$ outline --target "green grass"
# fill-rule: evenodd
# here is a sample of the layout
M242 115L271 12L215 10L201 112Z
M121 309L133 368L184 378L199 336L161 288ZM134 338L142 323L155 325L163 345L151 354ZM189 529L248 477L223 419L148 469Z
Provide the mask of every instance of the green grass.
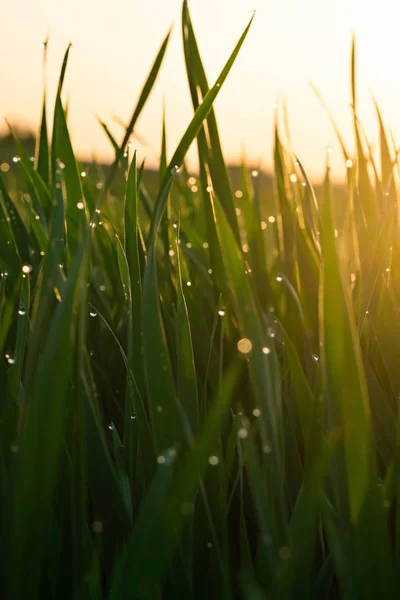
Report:
M235 194L224 159L213 104L252 26L248 25L213 86L208 83L185 0L182 13L183 46L194 116L170 160L166 153L168 129L163 124L158 191L146 189L146 174L128 144L158 76L170 36L163 42L120 144L106 123L100 123L114 149L116 161L107 169L94 164L82 168L73 154L61 93L68 60L68 50L61 71L51 128L47 128L48 107L44 101L34 163L15 136L17 162L0 175L0 575L2 597L9 599L229 600L398 598L400 593L399 460L400 253L397 196L398 158L377 107L381 164L375 164L357 116L354 44L350 65L356 154L351 155L335 126L347 168L347 181L339 196L331 184L328 164L323 188L315 193L300 159L288 152L280 129L276 127L274 150L274 195L266 194L256 174L242 164L240 192ZM200 164L195 184L185 165L185 154L196 141Z

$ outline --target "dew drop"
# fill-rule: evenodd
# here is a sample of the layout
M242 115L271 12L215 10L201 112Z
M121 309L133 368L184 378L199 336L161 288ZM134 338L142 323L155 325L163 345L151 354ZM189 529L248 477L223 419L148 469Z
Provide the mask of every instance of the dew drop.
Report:
M102 522L98 521L94 521L91 526L93 532L97 534L101 533L103 530L103 526Z
M28 264L24 264L22 267L22 272L25 274L29 274L32 270L32 266Z
M247 338L243 338L238 341L237 346L239 352L243 354L247 354L251 352L253 346L251 341Z
M219 463L219 458L215 455L213 455L209 457L208 461L211 466L217 466Z

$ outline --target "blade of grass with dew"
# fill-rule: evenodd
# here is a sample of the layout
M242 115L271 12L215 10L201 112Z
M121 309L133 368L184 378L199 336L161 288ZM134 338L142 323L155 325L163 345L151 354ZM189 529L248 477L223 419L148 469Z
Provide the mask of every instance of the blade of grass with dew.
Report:
M274 347L270 347L268 335L260 318L256 298L250 282L245 272L245 267L241 253L236 243L221 206L215 198L214 208L218 234L225 266L229 279L229 283L232 293L235 310L239 323L239 334L244 338L250 340L251 346L249 353L249 372L257 408L262 412L259 421L262 425L261 433L263 444L271 446L271 456L268 462L268 475L271 479L270 484L274 491L275 501L273 518L277 521L282 536L287 526L287 518L285 506L283 500L284 495L282 475L284 462L282 420L282 407L280 399L280 377Z
M336 481L338 495L336 500L340 514L345 515L348 507L350 520L356 520L366 495L371 475L371 434L370 411L364 376L362 369L359 344L355 331L352 309L342 280L336 251L331 211L331 190L328 172L325 181L323 217L323 255L320 290L320 321L324 380L326 408L328 415L328 429L339 428L343 436L343 449L347 482Z
M214 102L218 95L224 82L228 76L230 71L233 66L250 29L253 19L252 18L243 33L224 67L214 85L205 96L203 102L200 104L175 151L173 156L169 164L166 175L162 184L157 198L154 217L151 224L151 230L150 235L153 236L158 231L168 198L164 190L170 186L170 175L173 169L179 168L182 164L185 156L190 146L198 134L202 126L203 122L209 114Z
M7 231L6 237L16 249L15 254L23 263L30 264L30 244L29 235L16 207L8 193L6 185L5 185L2 173L0 173L0 201L2 205L2 211L6 221L10 224L9 229L11 236ZM14 277L14 274L20 269L16 269L16 271L9 273L10 277ZM14 262L11 258L10 265Z
M160 421L160 415L154 413L156 403L160 406L167 416L170 426L168 432L161 424L157 426L156 438L159 449L172 446L180 437L177 415L174 397L174 386L169 357L167 351L164 328L161 318L157 288L156 253L156 235L160 226L172 184L172 171L181 164L191 144L197 135L234 63L251 25L252 19L245 30L212 89L209 92L199 107L174 153L158 195L151 224L148 254L143 286L143 304L146 308L143 318L144 354L147 386L150 398L150 409L153 413L153 427ZM158 403L162 397L162 404Z
M190 426L191 435L196 435L199 427L199 404L196 375L191 332L186 302L183 290L181 272L180 250L177 237L175 248L177 258L178 268L176 328L177 378L177 393L179 403ZM176 234L179 235L179 229Z
M9 390L11 395L15 401L20 400L20 390L22 382L22 375L26 348L29 323L30 295L30 279L25 274L22 279L18 310L18 321L15 345L12 358L14 362L10 373L9 380L10 385Z
M13 504L13 514L18 517L13 521L12 534L12 550L10 560L10 575L11 597L30 594L36 595L38 591L40 567L48 551L49 529L48 516L57 479L57 466L63 442L63 427L66 408L66 398L69 378L71 373L73 356L74 332L71 317L77 302L76 292L78 281L84 267L84 256L87 249L87 237L86 242L81 245L72 265L63 300L58 306L51 323L49 331L39 363L34 383L29 391L19 442L19 459L15 482ZM24 564L25 578L19 577ZM46 435L42 434L46 423ZM60 339L66 340L64 344L59 343ZM55 398L53 390L57 390Z
M344 527L352 527L354 532L352 561L356 575L353 582L362 588L364 595L369 585L369 598L379 589L388 591L391 585L392 573L389 556L390 552L382 506L376 491L376 465L372 442L371 414L352 307L342 280L333 231L330 182L328 170L324 186L323 231L323 256L320 294L320 307L322 358L325 404L328 431L337 432L341 437L332 472L334 495L339 518ZM377 541L373 549L366 550L364 540L373 533ZM362 581L361 572L375 573L373 577L368 577L368 583Z
M11 126L9 126L11 134L13 138L17 153L20 158L21 162L27 178L31 184L34 192L33 206L39 216L43 219L44 216L49 214L51 203L51 196L49 190L40 175L38 171L36 171L25 150L22 144L14 132Z
M143 353L145 377L151 423L154 434L157 452L160 453L167 448L175 446L182 438L182 431L180 425L176 400L175 385L160 304L158 285L155 238L148 251L146 268L144 274L143 287L142 310ZM170 175L169 184L163 192L168 196L172 183L172 178Z
M61 101L62 100L59 92L56 99L56 105L54 119L53 150L55 159L60 161L60 167L62 171L66 189L66 213L65 226L67 235L68 251L73 255L79 243L79 238L81 234L81 228L86 224L86 216L85 201L81 181L71 143L64 111Z
M35 155L35 169L40 176L46 187L49 187L50 179L50 158L48 138L47 123L46 96L46 76L47 54L49 38L47 37L43 44L43 74L44 86L42 108L41 121L39 131L36 142Z
M193 503L193 496L207 468L209 456L218 438L222 424L226 418L232 398L232 393L236 378L235 374L237 369L236 363L226 375L205 424L196 439L192 448L177 466L174 474L172 463L174 454L166 454L147 496L143 501L142 508L114 579L111 596L112 600L145 597L157 588L173 555L185 518L182 506Z
M204 163L209 165L211 177L215 191L221 201L237 240L240 240L238 227L234 209L233 196L225 163L223 157L220 139L214 109L211 109L207 119L207 131L209 138L209 152L205 153L203 149L208 146L206 135L203 136L203 143L199 144L200 164ZM201 101L205 99L209 91L209 86L200 55L192 23L187 1L184 0L182 11L182 27L186 68L194 109L196 112Z
M55 179L56 161L57 157L56 150L56 145L55 141L57 132L55 127L56 119L56 112L59 110L58 105L58 97L61 98L66 72L69 56L72 46L71 42L67 47L64 55L59 78L53 117L53 126L51 148L51 182L54 187Z

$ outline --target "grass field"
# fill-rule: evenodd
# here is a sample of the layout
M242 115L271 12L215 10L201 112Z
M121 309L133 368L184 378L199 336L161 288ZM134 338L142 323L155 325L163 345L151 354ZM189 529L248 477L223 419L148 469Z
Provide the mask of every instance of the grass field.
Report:
M398 156L377 109L380 132L380 158L376 165L357 117L354 45L351 66L355 153L348 152L337 129L347 173L344 192L338 197L331 186L328 163L323 189L316 194L299 159L292 153L280 128L276 128L274 151L274 194L264 192L258 173L242 165L240 186L232 186L223 156L213 104L251 28L250 22L213 87L208 86L186 1L182 13L182 37L194 116L172 157L167 157L165 126L155 193L149 187L129 140L156 81L169 40L163 42L121 143L102 125L115 149L115 163L107 168L79 165L72 150L61 93L69 54L63 63L49 136L45 100L34 162L17 139L14 163L0 172L0 594L4 599L230 600L399 598L400 590L400 429L398 405L400 394L400 215L397 201ZM199 171L195 176L185 168L185 155L194 140L198 146Z

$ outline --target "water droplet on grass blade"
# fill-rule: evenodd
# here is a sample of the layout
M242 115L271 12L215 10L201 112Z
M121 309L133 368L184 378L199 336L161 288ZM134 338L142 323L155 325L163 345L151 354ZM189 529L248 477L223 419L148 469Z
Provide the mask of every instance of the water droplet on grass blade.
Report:
M103 530L103 526L102 522L98 521L94 521L91 527L93 532L97 534L101 533Z
M237 346L239 352L243 354L247 354L251 352L253 346L251 341L247 338L243 338L238 341Z

